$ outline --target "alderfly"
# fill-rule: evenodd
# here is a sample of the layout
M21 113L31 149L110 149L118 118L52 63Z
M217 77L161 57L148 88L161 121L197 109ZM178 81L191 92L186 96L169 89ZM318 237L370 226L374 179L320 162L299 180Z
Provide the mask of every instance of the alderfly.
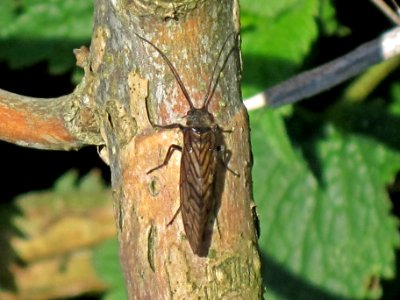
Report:
M157 125L153 124L154 127L167 129L178 128L183 132L183 147L174 144L170 145L163 163L147 172L149 174L158 169L167 165L174 151L177 150L182 152L180 167L180 206L173 218L168 225L172 223L180 210L186 235L193 252L197 255L204 256L204 247L203 242L211 211L215 202L215 195L214 188L216 179L217 159L217 152L221 146L216 144L218 144L218 136L222 132L216 123L212 114L208 111L208 107L215 91L219 77L219 73L213 86L212 84L220 57L227 42L232 33L225 39L217 58L203 103L199 109L195 107L177 71L173 65L163 52L150 41L136 34L139 38L152 46L161 56L169 67L189 105L189 109L186 114L186 126L176 123L165 125ZM226 58L219 72L220 73L233 49L232 49Z

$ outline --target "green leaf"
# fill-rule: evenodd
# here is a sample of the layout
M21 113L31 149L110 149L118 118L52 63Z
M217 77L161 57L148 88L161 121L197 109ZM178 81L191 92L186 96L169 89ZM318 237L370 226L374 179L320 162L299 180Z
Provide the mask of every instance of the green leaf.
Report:
M243 81L243 92L246 97L288 77L296 71L302 63L305 57L309 54L310 50L318 35L316 15L319 13L319 0L283 0L253 1L245 0L241 2L241 11L242 35L243 39L242 48L244 68Z
M78 173L74 170L70 170L61 176L55 183L54 190L32 192L18 197L19 205L26 208L33 207L40 205L47 207L48 213L61 212L65 210L69 210L87 212L88 209L99 206L110 201L111 197L111 192L107 186L102 181L100 172L96 170L91 171L80 179L78 179Z
M398 115L400 115L400 83L394 83L391 89L391 97L393 100L390 106L390 110L393 114Z
M110 239L110 240L102 244L95 249L93 260L97 272L100 276L106 283L110 285L109 292L101 299L106 300L114 300L127 299L124 283L124 279L122 273L119 262L118 249L118 243L117 239Z
M281 129L276 134L276 124L283 121L276 112L264 111L251 114L253 149L255 159L254 170L254 193L260 216L261 230L260 245L263 253L264 269L264 277L267 288L266 299L337 299L343 297L354 299L378 298L382 291L375 282L381 278L389 278L394 276L394 249L400 244L396 221L390 214L390 205L386 189L387 184L392 181L400 165L400 154L385 147L374 139L349 132L342 132L332 123L311 124L309 128L320 128L306 133L310 136L299 141L295 139L291 142L302 147L289 156L290 160L280 153L275 145L286 145L291 143L288 135ZM295 129L302 133L301 128Z
M55 190L59 192L63 192L67 193L73 191L75 187L75 185L78 179L78 172L75 170L69 170L59 178L56 181L54 185Z
M12 22L13 18L13 12L16 8L16 6L17 6L15 1L5 0L4 0L0 2L0 28L4 28L5 27Z
M336 11L330 0L321 0L320 3L320 24L323 32L327 35L333 35L335 34L340 35L344 35L346 34L348 30L343 26L341 26L338 22L336 18Z
M72 51L73 48L78 48L83 44L87 44L90 38L93 6L93 1L86 0L80 1L46 0L48 1L32 0L19 1L9 0L2 0L0 6L0 59L7 61L12 68L21 68L27 66L46 60L49 64L49 69L52 73L59 74L74 67L75 60Z

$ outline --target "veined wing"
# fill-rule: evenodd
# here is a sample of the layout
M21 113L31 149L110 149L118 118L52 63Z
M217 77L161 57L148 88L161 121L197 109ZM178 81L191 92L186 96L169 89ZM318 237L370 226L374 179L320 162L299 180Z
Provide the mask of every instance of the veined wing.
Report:
M216 148L216 139L215 134L212 130L198 131L192 128L188 128L183 132L184 142L181 161L180 184L181 212L186 235L192 249L195 254L200 255L202 249L205 230L214 201L214 186L217 158L215 154Z

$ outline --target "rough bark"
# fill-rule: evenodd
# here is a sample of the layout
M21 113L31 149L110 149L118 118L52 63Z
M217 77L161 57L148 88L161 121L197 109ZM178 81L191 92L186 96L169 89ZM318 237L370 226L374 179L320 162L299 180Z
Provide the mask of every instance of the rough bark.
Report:
M103 144L103 140L100 134L96 117L97 115L95 105L93 98L93 76L89 69L88 53L87 48L83 47L74 51L77 59L77 64L85 69L85 76L82 81L71 94L56 98L38 98L28 97L0 90L0 139L9 142L22 146L34 148L53 150L75 150L87 145L99 145Z
M149 118L156 124L169 124L183 119L189 107L167 65L153 48L135 36L135 32L150 40L164 51L178 71L196 107L201 106L220 49L228 34L239 31L238 6L237 1L171 1L163 3L158 7L137 1L111 1L101 0L96 2L94 31L91 48L91 68L96 77L94 85L102 135L105 139L111 171L122 264L127 281L128 299L258 299L261 294L260 263L252 212L249 134L247 113L242 104L239 85L240 69L240 57L237 49L230 55L225 65L215 94L211 102L210 109L221 128L230 132L224 133L226 146L231 154L229 168L239 173L239 177L223 168L217 181L218 207L217 220L214 224L207 258L194 255L185 237L182 221L179 215L171 226L166 226L179 206L179 154L174 155L167 166L149 175L145 173L162 162L170 143L182 144L182 136L180 130L157 130L150 125ZM237 42L233 37L222 54L219 67Z
M56 150L66 150L77 149L89 144L101 144L102 140L97 130L97 125L92 111L80 103L81 96L75 93L65 96L57 98L42 99L23 96L0 90L0 136L2 140L22 146L41 149Z

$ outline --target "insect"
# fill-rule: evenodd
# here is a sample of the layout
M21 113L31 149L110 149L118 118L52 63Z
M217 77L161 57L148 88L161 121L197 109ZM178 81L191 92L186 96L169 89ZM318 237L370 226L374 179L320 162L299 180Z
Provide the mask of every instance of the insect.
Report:
M152 46L161 56L169 67L189 105L189 109L186 114L186 126L176 123L165 125L157 125L153 124L154 127L166 129L179 128L183 134L183 147L173 144L169 147L163 163L147 172L149 174L158 169L167 165L174 151L182 151L180 167L180 205L177 211L168 225L171 225L179 212L181 212L183 222L186 235L192 250L197 256L204 256L203 242L207 225L214 202L215 193L214 188L216 179L217 159L217 153L222 145L218 145L219 135L222 131L216 123L213 115L208 111L208 107L215 91L219 79L219 75L233 49L228 54L219 72L214 85L212 85L220 57L226 44L233 33L230 33L224 42L217 57L217 61L214 67L207 91L200 109L195 107L176 69L164 53L150 41L136 34L139 38Z

